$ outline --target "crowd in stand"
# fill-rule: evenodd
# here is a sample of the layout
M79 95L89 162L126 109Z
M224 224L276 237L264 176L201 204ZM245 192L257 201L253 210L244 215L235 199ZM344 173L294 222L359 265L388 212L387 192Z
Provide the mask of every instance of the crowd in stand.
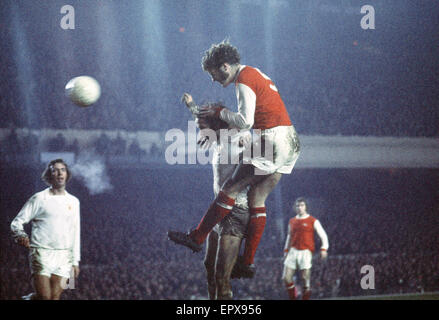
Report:
M290 92L283 90L283 97L294 124L301 135L333 135L386 136L435 137L439 135L436 124L439 119L437 100L429 96L418 95L414 92L405 92L404 95L394 97L390 100L383 92L385 88L376 87L374 91L370 89L355 88L349 89L338 87L329 89L323 84L314 84L302 89L296 88ZM140 130L166 131L172 128L186 129L189 118L187 112L178 100L178 94L175 95L167 108L171 111L166 118L162 116L150 121L154 123L154 126L137 124L128 121L130 114L140 114L138 109L127 107L114 112L114 118L107 120L102 113L93 113L88 116L97 119L95 121L106 125L98 126L89 126L85 120L83 125L78 125L82 120L70 120L79 116L73 113L63 121L67 122L60 127L48 124L44 127L59 129L72 127L77 129ZM4 128L13 127L28 127L30 124L21 124L6 117L0 121L0 127ZM235 102L229 102L232 110L236 108ZM0 111L8 106L0 104ZM111 105L105 108L112 109ZM142 110L142 114L147 112Z
M311 73L302 65L279 65L278 72L273 75L294 124L301 135L337 135L438 137L437 125L439 118L439 112L437 107L438 87L433 83L424 83L422 78L403 78L396 80L390 77L370 76L371 71L364 72L365 79L350 79L355 72L350 70L336 74L327 73ZM35 64L34 68L42 68L34 73L44 75L41 79L34 79L31 93L35 96L31 103L23 100L17 68L11 61L11 68L1 67L7 81L0 82L0 111L3 115L0 119L0 128L29 128L130 130L135 131L143 130L164 131L174 128L187 129L188 112L180 102L181 95L188 88L205 88L207 81L200 81L199 70L184 70L173 75L173 87L171 91L165 81L147 95L143 86L136 86L137 91L133 92L131 85L114 88L107 74L97 75L110 90L103 94L97 105L85 110L76 107L64 96L61 85L57 94L46 92L53 84L69 80L61 79L56 64ZM199 89L194 92L197 102L201 103L209 98L218 88L210 87L206 93ZM227 97L225 103L231 110L236 110L236 102ZM140 79L144 79L146 75L137 70L133 70ZM63 115L61 119L53 110L56 106ZM357 57L351 64L361 64L361 59ZM48 94L51 96L50 103L46 102ZM133 95L138 95L135 102ZM390 76L393 70L389 70Z
M158 176L137 172L112 178L118 182L111 194L90 196L78 182L71 192L80 198L82 211L82 271L74 290L66 290L65 299L198 299L207 297L202 255L193 255L168 243L165 231L176 226L190 226L198 220L212 197L210 172L199 179L190 176L169 178L170 172ZM315 259L311 278L314 298L439 290L438 261L438 203L430 199L437 198L437 171L422 173L422 182L416 170L412 177L391 176L386 183L367 188L372 179L363 176L358 184L352 184L331 172L326 188L319 187L319 196L327 200L325 214L319 217L328 234L330 242L329 259L325 262ZM60 133L45 142L34 132L45 128L56 129L147 130L162 132L172 128L186 128L189 115L180 101L180 95L190 87L200 101L219 88L208 86L206 79L199 80L200 71L183 69L174 73L172 83L144 84L145 72L138 64L131 69L119 66L125 72L116 76L131 79L123 85L92 60L86 69L98 78L105 90L96 106L82 109L73 105L64 95L63 86L76 71L75 64L36 63L43 60L51 62L59 60L54 50L45 51L41 38L27 37L32 54L24 69L17 64L15 54L9 52L14 42L11 30L0 28L0 36L8 42L1 48L2 56L0 87L0 128L10 128L10 132L0 140L0 166L6 157L23 154L37 158L40 151L70 151L77 154L82 149L78 141ZM375 73L361 68L361 56L333 65L335 72L306 69L313 64L290 63L291 58L288 50L280 50L272 74L294 123L300 135L316 135L438 137L439 109L437 105L438 87L422 78L422 74L398 79L391 67ZM22 205L34 191L32 184L14 188L9 185L1 185L0 218L0 299L15 299L32 291L26 251L16 246L9 237L9 224ZM286 299L287 295L281 280L283 243L278 226L270 218L256 258L258 270L254 280L233 280L235 298L243 299ZM114 138L102 133L90 147L100 155L113 156L161 155L156 143L148 150L143 149L136 139L127 139L119 134ZM375 289L365 290L360 287L363 265L373 265L376 275ZM28 175L8 169L0 172L2 181L33 180L40 174L29 169ZM322 180L305 171L308 178L299 179L303 185L307 180L315 183L307 189L296 190L296 196L309 194ZM191 181L206 182L188 196L182 190L194 190ZM88 58L93 55L92 48L84 47L82 54ZM401 185L391 185L396 182L411 186L398 195ZM351 52L343 43L335 52ZM25 135L17 135L16 128L25 128ZM230 108L236 108L234 101L226 101ZM323 63L325 57L320 56L312 59ZM415 204L424 203L429 202L418 209ZM187 60L199 59L191 55ZM22 83L33 83L30 88ZM423 191L423 197L415 196Z
M137 38L138 18L132 18L133 30L125 20L118 32L127 32L121 41L102 41L104 52L83 43L96 43L102 29L92 27L80 37L66 41L66 30L54 35L53 17L41 18L54 12L36 4L36 14L27 14L31 9L27 3L0 12L5 28L0 28L2 44L0 48L0 128L11 128L0 142L0 299L15 299L32 291L26 250L15 245L9 235L10 222L30 195L43 187L33 183L40 174L31 168L20 169L3 166L4 160L13 155L24 155L38 159L40 151L69 151L77 153L83 149L76 140L61 133L44 142L35 132L46 129L111 130L163 132L172 128L186 129L189 115L179 98L188 89L200 102L212 96L226 96L225 90L217 86L212 86L199 68L199 44L211 41L196 32L192 42L189 33L182 33L155 55L165 60L146 59ZM273 56L265 56L256 51L255 66L264 70L266 61L273 61L271 76L279 89L299 135L438 137L439 110L438 106L437 63L428 59L428 52L434 58L436 49L417 48L414 35L407 31L431 24L399 19L388 37L398 42L393 30L404 27L404 41L412 45L411 51L396 44L392 50L380 49L382 53L371 54L349 44L352 30L338 33L339 42L332 37L302 39L303 33L288 32L292 45L281 37L273 40ZM323 180L309 172L293 172L292 178L300 182L292 195L284 196L284 211L288 211L287 199L311 194L323 198L326 208L319 218L328 234L330 243L329 258L325 263L315 258L311 280L314 299L363 295L439 290L438 261L439 206L437 170L386 174L365 175L356 180L354 170L339 175L333 170ZM89 195L84 187L74 180L71 191L81 200L82 218L82 271L73 290L66 290L63 299L201 299L207 296L202 255L194 255L170 244L165 236L168 229L197 222L212 197L210 171L200 178L178 170L159 174L150 170L123 172L116 169L112 171L115 188L110 194ZM257 273L253 280L233 280L234 296L239 299L286 299L287 295L281 279L283 240L274 219L268 218L266 231L256 257ZM64 95L64 84L80 70L96 77L102 86L102 96L96 104L88 108L78 108ZM118 135L114 138L102 133L90 147L100 155L115 156L163 155L154 143L147 151L136 140ZM375 270L375 289L361 289L361 268L370 264ZM291 26L289 10L280 10L279 24ZM255 47L243 46L247 51L242 62L247 65ZM235 97L225 103L235 111ZM149 72L169 68L169 74ZM24 135L17 135L17 128L24 128ZM94 15L88 23L100 22ZM111 50L109 43L114 43L118 50ZM284 227L288 213L282 216ZM315 47L320 42L325 51ZM72 48L78 49L72 57Z
M72 181L70 191L81 199L82 253L81 274L74 284L75 289L65 291L62 299L206 299L207 293L202 254L193 254L172 244L167 240L166 231L179 226L191 227L191 223L195 223L211 196L210 192L197 183L199 177L185 171L174 172L173 178L181 184L175 188L193 188L192 198L197 197L198 201L193 201L169 187L169 181L160 181L161 172L140 170L136 172L122 170L113 174L113 178L119 182L111 193L90 196L79 182ZM374 205L363 211L347 202L329 201L332 196L328 185L325 214L317 214L328 234L330 242L329 259L323 262L315 255L312 272L312 299L398 293L409 293L439 290L438 258L437 251L438 218L437 205L419 207L416 202L432 190L417 190L410 199L388 205L390 198L367 194ZM279 239L279 231L273 226L275 213L271 212L263 239L256 257L257 273L253 280L233 280L234 297L238 299L288 299L281 279L283 247L283 239ZM32 291L26 250L13 243L8 230L11 221L31 191L29 187L2 204L0 239L0 299L16 299ZM362 277L361 268L366 265L373 266L375 274L374 289L363 289L360 284ZM143 182L154 183L155 188L131 188ZM388 179L386 189L395 187L393 180ZM197 174L206 174L205 179L209 180L210 172ZM343 188L352 189L352 185L346 184ZM411 180L420 173L413 172ZM10 190L5 194L15 194ZM362 190L349 190L358 193ZM290 217L286 214L285 221Z
M141 147L137 138L131 139L123 138L119 132L115 139L111 138L104 132L97 137L90 146L81 147L76 137L71 143L67 143L66 138L63 133L57 133L54 137L44 140L38 137L39 136L30 130L27 130L27 133L19 136L16 129L12 128L8 134L2 139L0 139L0 157L6 158L10 158L16 155L24 155L32 157L37 156L41 151L54 152L72 152L77 154L85 149L95 151L98 155L107 156L144 156L148 155L156 157L160 155L161 151L157 143L152 143L151 147L147 150Z

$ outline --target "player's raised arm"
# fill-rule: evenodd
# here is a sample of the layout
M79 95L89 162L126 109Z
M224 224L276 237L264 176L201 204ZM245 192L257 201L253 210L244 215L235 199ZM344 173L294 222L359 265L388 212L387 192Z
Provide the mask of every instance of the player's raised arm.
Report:
M195 103L192 96L188 93L184 93L181 99L181 100L191 112L194 119L196 119L199 113L199 108Z

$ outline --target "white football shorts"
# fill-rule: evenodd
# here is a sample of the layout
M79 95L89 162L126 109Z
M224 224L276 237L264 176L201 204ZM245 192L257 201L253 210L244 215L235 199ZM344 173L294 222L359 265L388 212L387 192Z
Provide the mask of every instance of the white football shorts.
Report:
M70 278L71 271L73 262L72 261L72 255L71 250L58 250L39 248L31 248L29 254L29 260L31 272L33 274L43 275L49 277L53 274L66 278Z
M253 143L252 148L247 148L244 152L244 163L250 163L258 169L260 169L255 171L256 174L269 174L277 172L284 174L290 174L295 165L300 153L300 142L294 126L280 126L262 130L253 130L255 136L260 138Z
M287 267L292 269L297 270L311 269L312 265L312 253L309 249L303 250L298 250L292 247L291 247L283 264Z

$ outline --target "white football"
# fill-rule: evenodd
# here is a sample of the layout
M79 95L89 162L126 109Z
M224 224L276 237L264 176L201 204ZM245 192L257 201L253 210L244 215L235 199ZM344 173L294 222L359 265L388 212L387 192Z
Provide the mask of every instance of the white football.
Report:
M66 94L73 102L79 106L84 107L90 106L90 105L95 103L100 97L101 93L101 89L99 84L97 80L92 77L88 76L79 76L72 79L66 84L65 89Z

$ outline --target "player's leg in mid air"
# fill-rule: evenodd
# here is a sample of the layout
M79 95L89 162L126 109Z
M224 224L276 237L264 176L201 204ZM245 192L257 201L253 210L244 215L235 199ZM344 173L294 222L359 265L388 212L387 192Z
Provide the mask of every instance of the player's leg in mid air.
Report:
M217 253L219 237L217 232L213 231L208 235L207 242L206 252L205 254L204 263L206 271L207 282L208 292L208 298L211 300L216 300L217 296L217 289L215 275L215 270Z
M250 211L250 222L248 228L248 235L246 240L243 258L243 263L246 265L252 265L254 262L254 258L258 246L263 234L266 222L266 211L265 202L268 196L273 190L283 175L279 173L272 173L274 174L267 175L259 182L251 187L248 196L248 200Z
M237 168L232 177L226 183L227 187L222 190L210 206L206 213L201 220L198 226L188 234L176 231L168 231L168 238L178 244L188 247L194 251L197 252L201 250L201 244L206 240L207 236L214 226L230 213L235 203L235 199L240 192L249 185L252 185L264 179L264 176L260 175L254 175L254 166L247 164L240 164Z
M279 182L283 174L290 174L298 158L300 151L300 143L294 128L292 127L278 127L274 130L264 132L261 138L259 145L263 147L263 157L258 156L250 158L250 162L255 168L253 175L259 179L252 180L251 187L248 196L248 200L251 216L245 247L243 259L243 265L240 269L243 277L252 278L255 272L255 268L253 264L255 254L263 233L266 222L266 211L265 202L268 196ZM228 189L224 188L226 194Z
M266 211L265 202L268 196L272 191L280 180L283 174L278 173L271 173L273 174L261 175L253 175L251 181L250 179L251 185L248 195L248 202L250 214L250 221L248 226L247 237L245 244L244 254L242 258L237 261L237 270L239 270L239 275L245 278L252 278L256 272L256 268L253 264L257 248L264 232L266 221ZM234 176L231 181L226 183L223 189L227 194L230 189L233 193L235 189L233 182ZM245 175L248 171L243 171L241 174ZM237 171L238 176L241 171Z

